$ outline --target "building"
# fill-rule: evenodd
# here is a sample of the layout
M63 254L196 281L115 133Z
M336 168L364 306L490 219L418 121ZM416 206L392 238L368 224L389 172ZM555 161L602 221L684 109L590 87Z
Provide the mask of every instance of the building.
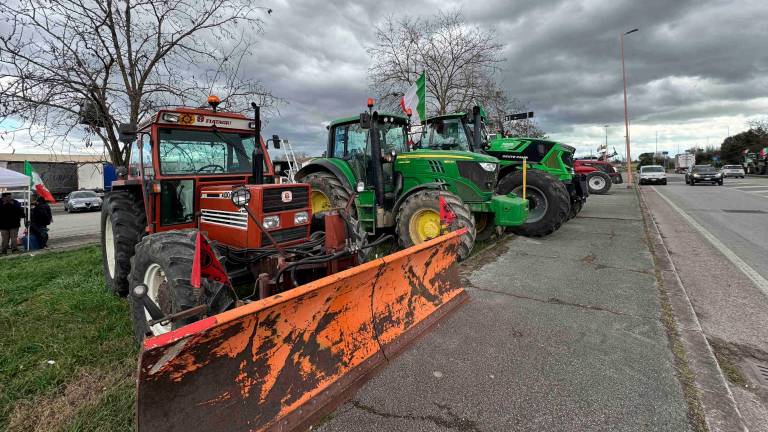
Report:
M114 178L114 168L100 155L75 155L0 153L0 166L17 172L24 173L25 161L29 161L40 176L48 189L58 200L74 190L83 189L100 190L109 189Z

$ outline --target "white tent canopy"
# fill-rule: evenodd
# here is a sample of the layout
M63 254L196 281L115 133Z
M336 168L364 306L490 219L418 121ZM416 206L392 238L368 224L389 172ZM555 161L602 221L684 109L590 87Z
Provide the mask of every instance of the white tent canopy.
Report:
M30 178L23 174L4 168L0 167L0 188L22 188L26 189L30 187Z

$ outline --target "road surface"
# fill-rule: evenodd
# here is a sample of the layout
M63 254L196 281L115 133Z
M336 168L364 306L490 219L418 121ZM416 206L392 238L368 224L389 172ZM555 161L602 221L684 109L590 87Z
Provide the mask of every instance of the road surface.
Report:
M52 249L63 249L80 246L80 245L99 242L100 226L100 211L85 212L79 213L68 213L63 212L54 212L53 217L53 222L49 227L49 247Z
M743 381L729 382L730 388L750 431L768 431L768 386L762 385L757 366L768 365L768 178L725 179L724 186L698 185L692 187L684 183L682 176L671 176L668 186L642 186L641 190L663 236L663 240L704 333L716 352L729 358L736 371L742 375Z

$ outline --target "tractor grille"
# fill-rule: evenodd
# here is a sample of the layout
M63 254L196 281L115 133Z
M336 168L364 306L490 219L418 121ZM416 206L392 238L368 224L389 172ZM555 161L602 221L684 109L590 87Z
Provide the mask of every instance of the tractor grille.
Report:
M288 187L284 188L268 188L263 191L263 212L268 213L287 210L294 210L308 207L309 191L307 187ZM290 191L292 196L291 202L283 202L282 196L284 191Z
M492 191L496 184L498 172L498 165L494 171L489 172L482 168L477 162L463 161L457 161L458 170L461 176L468 179L474 183L477 187L483 191Z
M201 222L227 226L243 230L247 229L248 221L248 217L247 213L236 212L206 209L202 209L201 214Z
M272 238L278 243L283 243L291 241L303 239L308 235L308 225L304 225L297 227L284 229L280 230L270 231ZM266 234L262 232L261 241L262 246L270 246L271 244Z

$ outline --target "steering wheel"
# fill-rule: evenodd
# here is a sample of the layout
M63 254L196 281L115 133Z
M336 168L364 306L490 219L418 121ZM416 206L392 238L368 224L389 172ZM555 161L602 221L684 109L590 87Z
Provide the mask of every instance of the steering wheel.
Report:
M197 173L201 173L205 170L211 168L213 168L212 169L211 173L215 173L217 170L221 170L222 173L225 173L226 171L224 167L220 165L216 164L209 164L197 169Z

